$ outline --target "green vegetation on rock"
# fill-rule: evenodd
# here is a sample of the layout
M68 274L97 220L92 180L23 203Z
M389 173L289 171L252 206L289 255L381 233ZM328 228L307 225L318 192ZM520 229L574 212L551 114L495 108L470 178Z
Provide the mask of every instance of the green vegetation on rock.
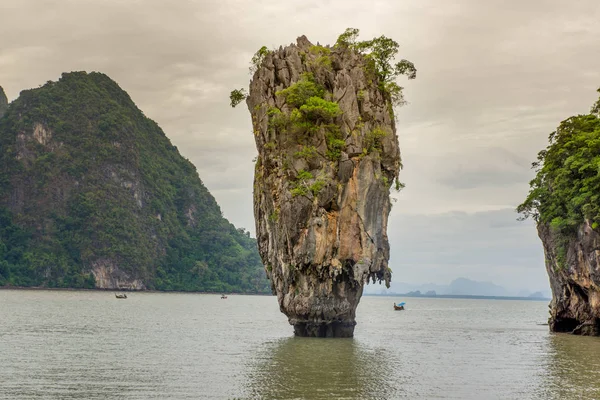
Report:
M315 147L313 146L304 146L301 150L295 153L294 156L298 157L303 158L306 160L308 160L312 159L317 156L317 151Z
M530 183L530 191L526 199L517 209L524 219L530 217L539 223L549 224L557 239L557 260L560 267L564 266L567 246L570 240L576 237L577 230L585 220L590 221L593 229L598 230L600 224L600 99L588 114L574 116L562 121L557 129L549 135L549 146L538 153L537 161L532 164L536 171L536 176Z
M404 59L398 62L394 63L394 59L398 52L399 48L399 44L392 39L382 36L366 41L358 41L359 30L355 28L348 28L338 37L335 47L350 48L364 55L367 62L367 71L376 75L378 79L380 90L388 96L392 105L401 105L405 104L403 93L403 88L397 84L396 80L400 75L404 75L409 79L415 79L417 70L412 62ZM393 110L389 113L393 116Z
M300 108L308 102L312 98L323 98L325 91L323 87L314 82L314 77L309 74L303 74L302 79L287 88L277 92L276 94L283 97L289 105L296 108Z
M122 276L121 281L140 282L146 288L161 290L205 291L268 292L269 288L255 242L243 228L237 229L224 218L217 203L198 177L195 167L178 152L157 124L143 115L130 98L113 80L100 73L74 72L62 75L60 81L47 83L41 88L23 91L18 99L10 104L0 124L0 286L97 287L99 283L92 272Z
M387 132L380 127L376 127L365 135L365 148L367 152L371 152L376 150L381 152L382 148L382 139L387 136Z
M313 180L314 176L309 172L304 170L300 170L297 176L295 181L291 186L291 191L292 196L306 196L312 191L312 187L309 181Z
M328 125L327 128L326 138L327 142L327 156L329 160L335 161L339 160L342 152L346 146L346 142L342 138L341 131L337 125Z
M293 46L295 54L293 63L301 62L301 66L292 73L286 72L286 65L274 61L287 57L279 50L269 51L263 46L251 60L252 72L260 71L265 77L274 71L278 83L272 88L276 90L272 101L253 104L251 111L253 120L253 132L258 139L265 119L268 135L262 143L258 141L258 147L272 155L282 151L292 143L299 149L286 154L281 154L273 159L274 166L281 174L294 169L291 179L299 168L308 168L315 176L326 170L328 174L337 173L343 159L357 157L361 160L368 156L380 160L384 145L388 149L396 144L394 128L382 128L387 122L374 123L376 117L381 119L380 109L373 108L372 104L379 102L392 121L396 121L393 107L405 104L401 87L395 82L401 74L410 79L416 78L416 67L408 60L395 61L400 45L392 39L382 36L365 41L358 41L359 29L348 28L338 39L334 46L313 45L304 37L299 37L297 45ZM325 186L325 181L318 182L314 177L309 181L295 179L287 187L293 197L304 196L315 198ZM340 79L348 79L357 73L357 83L352 94L339 91ZM249 104L254 102L244 91L239 89L231 92L231 106L235 106L245 99ZM388 189L394 179L396 191L404 187L396 175L382 180ZM359 67L355 72L344 71L343 64L353 59ZM270 81L266 78L252 80L263 85Z
M293 107L289 115L281 113L271 117L270 121L280 121L285 118L285 123L271 122L271 126L279 126L284 129L291 125L292 130L300 137L314 133L321 128L326 132L327 144L328 148L327 153L328 159L337 160L341 157L341 152L345 147L345 142L342 138L339 126L333 123L334 119L342 113L337 102L325 100L326 90L320 85L314 82L312 74L304 74L300 80L287 88L276 93L277 96L285 97L286 103ZM297 189L293 194L298 195L299 193Z
M325 100L319 97L313 96L308 99L304 104L300 106L299 110L304 115L307 120L312 121L330 122L341 113L339 106L337 103Z
M317 56L312 64L317 67L323 67L331 70L332 66L332 61L330 56L331 52L330 48L319 45L314 45L310 48L309 52Z
M246 90L242 88L240 89L234 89L230 94L230 103L231 107L235 107L239 104L246 99L247 95Z
M262 63L264 59L269 53L270 52L266 46L262 46L253 56L250 63L251 64L249 69L250 73L250 74L254 74L258 68L259 68Z

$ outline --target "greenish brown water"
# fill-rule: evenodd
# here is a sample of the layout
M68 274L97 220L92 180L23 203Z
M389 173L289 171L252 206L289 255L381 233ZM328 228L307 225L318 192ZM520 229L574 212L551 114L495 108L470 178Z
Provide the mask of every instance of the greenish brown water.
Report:
M546 302L448 299L404 299L384 297L363 297L357 313L358 324L353 339L317 339L292 337L292 330L273 297L231 295L226 301L217 295L142 293L131 293L128 300L116 300L111 292L75 291L23 291L1 290L0 298L0 399L400 399L600 399L600 339L550 334L543 324L547 318ZM393 311L392 303L407 300L407 311Z

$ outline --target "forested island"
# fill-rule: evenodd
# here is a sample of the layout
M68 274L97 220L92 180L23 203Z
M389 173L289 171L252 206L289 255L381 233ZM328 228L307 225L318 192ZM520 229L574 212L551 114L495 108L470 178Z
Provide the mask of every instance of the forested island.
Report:
M312 44L305 35L297 38L296 43L273 50L263 47L252 57L250 90L238 89L231 92L231 105L235 106L245 100L251 116L258 155L254 180L254 210L259 251L278 299L280 310L285 313L297 336L334 337L350 337L354 333L356 308L368 281L384 282L389 286L391 271L388 265L390 247L387 235L388 216L391 208L390 189L394 186L398 191L403 186L399 179L401 160L397 134L394 107L405 104L402 88L397 82L397 77L416 78L416 67L407 60L394 61L400 45L392 39L384 36L358 41L359 29L348 28L333 45Z
M600 137L600 98L592 107L589 113L572 116L561 122L557 129L549 135L549 147L539 152L537 161L533 163L537 175L530 183L531 189L527 198L517 209L525 218L532 217L537 223L538 233L544 247L546 269L549 275L552 292L550 327L553 331L590 335L600 335Z
M235 227L224 218L218 204L201 181L193 164L182 156L156 123L145 116L118 84L102 73L73 72L64 74L57 82L50 81L36 89L22 91L19 98L9 104L0 89L0 287L86 288L266 293L271 291L256 246L256 242L245 229Z

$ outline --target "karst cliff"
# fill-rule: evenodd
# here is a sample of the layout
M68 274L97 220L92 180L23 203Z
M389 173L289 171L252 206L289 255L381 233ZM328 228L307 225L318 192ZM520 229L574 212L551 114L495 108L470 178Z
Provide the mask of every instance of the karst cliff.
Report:
M118 84L102 73L71 72L63 74L59 80L24 92L6 107L5 95L0 94L0 145L0 286L30 286L143 290L269 292L269 287L254 239L244 229L237 229L222 216L220 207L200 179L193 164L183 157L156 123L145 116Z
M365 285L369 280L389 283L392 274L388 264L390 250L386 233L390 208L390 187L397 181L401 162L391 94L384 85L386 76L381 74L376 62L353 45L339 40L335 46L314 45L303 35L293 44L255 56L256 65L246 102L251 115L258 154L255 168L254 191L254 210L259 251L281 310L288 318L297 336L334 337L351 337L355 326L355 312ZM411 76L416 72L409 63Z
M559 244L560 240L549 224L542 223L538 224L538 234L543 243L546 260L546 267L549 277L553 296L550 306L550 312L549 325L551 330L557 332L566 332L584 335L600 336L600 235L596 230L592 229L590 221L585 221L578 228L575 236L570 240L565 249L562 248L563 244ZM558 252L564 251L566 258L563 265L557 264Z
M536 177L531 182L531 190L526 200L517 210L527 217L532 217L536 220L538 233L544 247L545 263L552 291L549 324L551 331L600 336L600 202L600 176L599 172L600 158L600 99L588 114L577 115L564 120L555 131L550 134L550 145L538 154L538 160L533 164L537 171Z

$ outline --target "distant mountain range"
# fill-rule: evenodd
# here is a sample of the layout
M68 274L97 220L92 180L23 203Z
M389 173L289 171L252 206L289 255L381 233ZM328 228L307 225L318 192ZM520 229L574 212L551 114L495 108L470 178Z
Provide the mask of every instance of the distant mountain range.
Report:
M550 292L537 291L533 293L527 290L511 291L503 287L490 282L475 281L464 277L459 277L447 285L436 284L432 283L424 284L413 284L401 282L392 282L388 290L384 286L372 285L365 286L365 294L402 294L419 292L424 295L429 292L431 295L433 291L437 295L491 296L504 297L512 296L538 298L551 298Z

